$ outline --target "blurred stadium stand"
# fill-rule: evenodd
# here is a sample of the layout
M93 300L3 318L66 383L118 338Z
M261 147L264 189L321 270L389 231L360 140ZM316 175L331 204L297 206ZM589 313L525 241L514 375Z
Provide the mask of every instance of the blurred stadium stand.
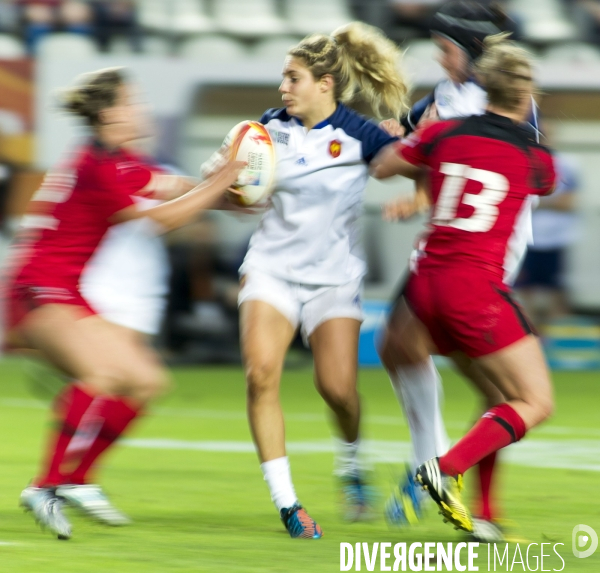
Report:
M87 60L97 55L98 51L96 44L92 39L82 35L66 32L60 32L47 35L40 39L37 44L36 51L37 55L40 59L63 60L70 60L74 59Z
M316 31L328 32L347 21L358 18L383 28L391 37L400 42L427 36L426 16L444 2L436 0L128 0L83 1L65 0L20 0L0 2L0 31L25 44L29 50L34 52L39 39L50 33L70 32L91 37L103 51L113 49L123 54L122 43L113 41L116 37L125 38L138 51L155 53L155 42L139 42L140 37L159 37L169 42L172 52L178 43L188 38L211 34L222 34L249 42L258 41L266 37L293 34L300 36ZM600 3L595 0L497 0L496 4L504 9L512 21L510 28L524 41L539 47L585 39L596 43L600 35ZM421 22L414 18L415 13L422 14Z
M249 52L242 42L237 39L222 35L207 35L205 36L188 38L181 43L177 52L178 55L184 58L194 59L200 62L232 62L246 59L249 55Z
M220 0L213 5L215 23L219 31L247 39L253 39L286 33L289 31L289 24L278 12L275 0Z
M319 31L331 31L355 17L350 8L349 4L344 0L330 0L326 1L318 0L286 0L284 13L286 16L292 30L297 33L303 35L314 33L316 24Z
M594 45L581 42L567 42L548 47L543 54L543 58L549 62L563 62L580 64L583 63L596 63L600 62L600 48Z

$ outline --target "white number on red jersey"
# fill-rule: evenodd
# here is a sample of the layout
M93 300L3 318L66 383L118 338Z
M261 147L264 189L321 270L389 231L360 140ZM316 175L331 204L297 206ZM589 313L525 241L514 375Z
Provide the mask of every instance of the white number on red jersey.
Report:
M76 182L76 176L74 172L67 170L60 170L47 173L40 188L36 192L31 200L32 205L36 203L44 203L55 204L65 202L71 195ZM52 214L34 213L27 213L23 218L21 224L22 228L35 229L57 229L59 222Z
M503 175L486 170L476 169L466 165L451 163L441 163L440 170L445 176L432 218L433 224L440 226L449 226L471 232L487 232L492 228L498 217L499 211L497 205L502 202L509 190L509 182ZM460 203L474 207L474 213L468 218L456 217L456 213ZM468 180L480 182L483 186L478 194L464 193L464 189Z

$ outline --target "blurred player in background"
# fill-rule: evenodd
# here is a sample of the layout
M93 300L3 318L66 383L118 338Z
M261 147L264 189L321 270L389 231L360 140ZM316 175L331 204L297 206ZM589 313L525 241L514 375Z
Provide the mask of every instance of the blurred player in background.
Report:
M465 531L473 532L473 520L461 499L462 473L499 449L521 439L527 431L550 415L553 407L552 387L540 343L506 284L505 261L513 231L528 195L545 195L553 191L555 176L552 157L548 150L539 145L531 131L520 125L530 114L534 86L531 63L527 53L500 34L485 39L486 48L475 66L477 76L489 96L486 115L433 123L418 131L377 160L373 168L377 176L404 175L418 180L426 169L433 205L429 232L423 243L421 257L415 262L404 292L406 304L414 313L413 321L426 328L430 336L430 352L452 357L457 364L476 365L506 400L488 410L466 436L441 457L434 457L417 468L416 477L440 507L444 518Z
M150 338L158 334L166 305L166 296L168 292L169 264L160 229L150 218L140 218L111 226L85 267L80 279L80 291L86 301L106 320L119 328L150 360L159 365L161 360L150 345ZM95 396L80 425L79 430L67 448L63 465L73 471L62 471L63 483L56 490L57 496L100 522L115 526L127 524L131 521L111 504L99 485L92 483L94 469L103 453L141 412L135 410L123 411L124 416L116 428L103 418L102 411L118 408L112 397ZM134 195L138 209L145 209L177 197L194 187L194 181L170 176L137 150L139 142L130 147L129 151L151 170L155 178L162 178L162 185L149 196ZM63 391L63 396L74 390L71 385Z
M369 164L376 154L395 139L376 126L343 105L360 92L377 113L382 109L403 111L408 88L397 69L399 49L378 30L361 23L350 23L329 35L310 36L287 52L280 89L285 108L269 110L261 118L275 142L277 157L276 184L271 202L251 240L250 247L240 271L242 288L239 295L241 340L247 384L248 417L264 477L282 521L292 537L319 538L322 530L300 505L294 489L285 446L284 421L279 398L280 380L286 352L298 328L313 351L315 387L333 412L340 438L335 471L341 482L347 519L355 520L363 517L368 507L364 476L358 461L360 408L357 386L357 361L359 328L362 320L361 297L366 264L360 247L359 222Z
M380 348L380 355L388 373L395 393L405 412L410 428L414 454L413 464L386 504L386 518L390 523L398 525L416 522L420 513L423 495L412 479L414 469L430 458L445 453L450 445L441 414L442 390L439 375L428 352L428 334L421 332L403 298L404 283L395 301ZM499 33L504 15L474 2L449 2L437 12L431 23L432 37L440 49L440 63L448 77L436 86L433 92L415 104L409 113L401 119L400 125L394 120L388 120L381 125L395 135L409 135L419 123L485 113L487 93L474 76L474 68L483 51L483 41L487 36ZM478 465L481 500L478 514L481 519L475 518L475 535L485 539L502 540L502 532L492 523L496 516L492 501L492 478L496 460L494 453ZM531 238L531 205L528 199L523 206L511 240L505 262L505 281L512 284ZM429 208L429 197L423 186L419 186L419 192L414 199L394 201L385 206L384 217L390 220L402 219ZM485 395L484 410L503 401L503 397L478 369L476 365L463 365L458 367ZM537 117L533 115L529 118L532 130L537 133ZM417 249L411 257L413 264L420 255Z
M32 202L22 230L12 249L9 275L6 279L7 343L14 348L33 350L78 382L69 385L59 398L56 411L58 428L49 441L48 456L41 473L21 495L21 505L33 512L35 519L62 538L71 537L71 526L62 513L63 498L57 495L57 487L82 482L94 460L111 445L148 401L165 391L168 381L162 365L140 340L125 328L103 319L81 294L80 281L83 270L112 224L149 219L149 224L163 232L188 223L201 211L216 204L236 178L242 163L226 163L210 180L192 189L177 199L144 209L137 202L144 197L161 197L190 188L188 181L159 174L124 146L146 134L147 125L135 92L122 69L107 69L86 76L82 84L64 94L64 108L84 119L91 129L92 136L69 161L48 176ZM69 458L69 449L82 452L77 465ZM78 446L80 439L87 443L86 449Z

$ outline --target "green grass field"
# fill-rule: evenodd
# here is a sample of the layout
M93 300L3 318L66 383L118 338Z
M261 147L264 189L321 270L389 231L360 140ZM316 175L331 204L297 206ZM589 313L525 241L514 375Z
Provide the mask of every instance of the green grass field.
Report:
M340 543L459 541L462 535L442 523L433 507L417 528L389 530L382 517L371 523L347 524L339 518L335 483L331 474L330 430L324 406L313 387L310 368L285 372L282 390L293 474L299 497L323 527L325 537L319 541L291 540L279 522L253 452L244 413L244 381L239 368L186 368L173 371L177 389L132 431L130 438L105 459L99 478L115 503L134 519L132 527L109 529L73 514L74 537L64 543L43 532L16 506L20 491L35 473L47 422L46 405L30 392L21 363L5 360L0 365L0 571L14 573L125 572L129 573L202 572L332 572L340 570ZM563 571L600 571L600 550L587 559L576 559L571 552L571 531L576 524L586 524L600 533L600 415L600 373L559 373L554 376L558 405L555 417L514 449L502 473L501 494L505 517L515 522L515 532L527 542L565 543L558 549L566 564ZM409 434L383 370L361 371L360 384L365 406L365 438L371 441L381 505L399 473ZM449 371L443 371L446 396L445 415L451 437L458 438L478 413L475 397L464 383ZM487 571L487 546L479 546L480 571ZM562 568L559 558L546 558L545 570ZM517 562L512 571L528 570Z

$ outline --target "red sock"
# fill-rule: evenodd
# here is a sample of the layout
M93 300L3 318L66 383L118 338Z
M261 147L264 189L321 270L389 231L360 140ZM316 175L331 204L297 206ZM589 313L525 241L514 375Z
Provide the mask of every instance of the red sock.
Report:
M93 396L87 393L82 387L75 384L69 384L57 398L54 407L58 420L57 429L53 431L52 435L49 441L47 456L40 475L33 483L39 487L57 486L64 482L61 466L65 460L66 451L81 422L84 415L93 401Z
M508 445L521 439L526 433L525 422L509 404L505 403L494 407L487 411L469 432L443 456L439 460L441 472L455 476L462 473L490 454Z
M100 430L87 450L81 457L79 464L67 478L68 483L75 484L83 484L88 483L89 474L100 455L110 447L140 413L140 410L133 407L120 398L112 397L103 397L100 412L104 422Z
M495 503L492 503L492 479L494 474L497 452L493 452L482 459L478 462L480 493L480 507L479 514L483 519L492 520L495 514L494 507Z

